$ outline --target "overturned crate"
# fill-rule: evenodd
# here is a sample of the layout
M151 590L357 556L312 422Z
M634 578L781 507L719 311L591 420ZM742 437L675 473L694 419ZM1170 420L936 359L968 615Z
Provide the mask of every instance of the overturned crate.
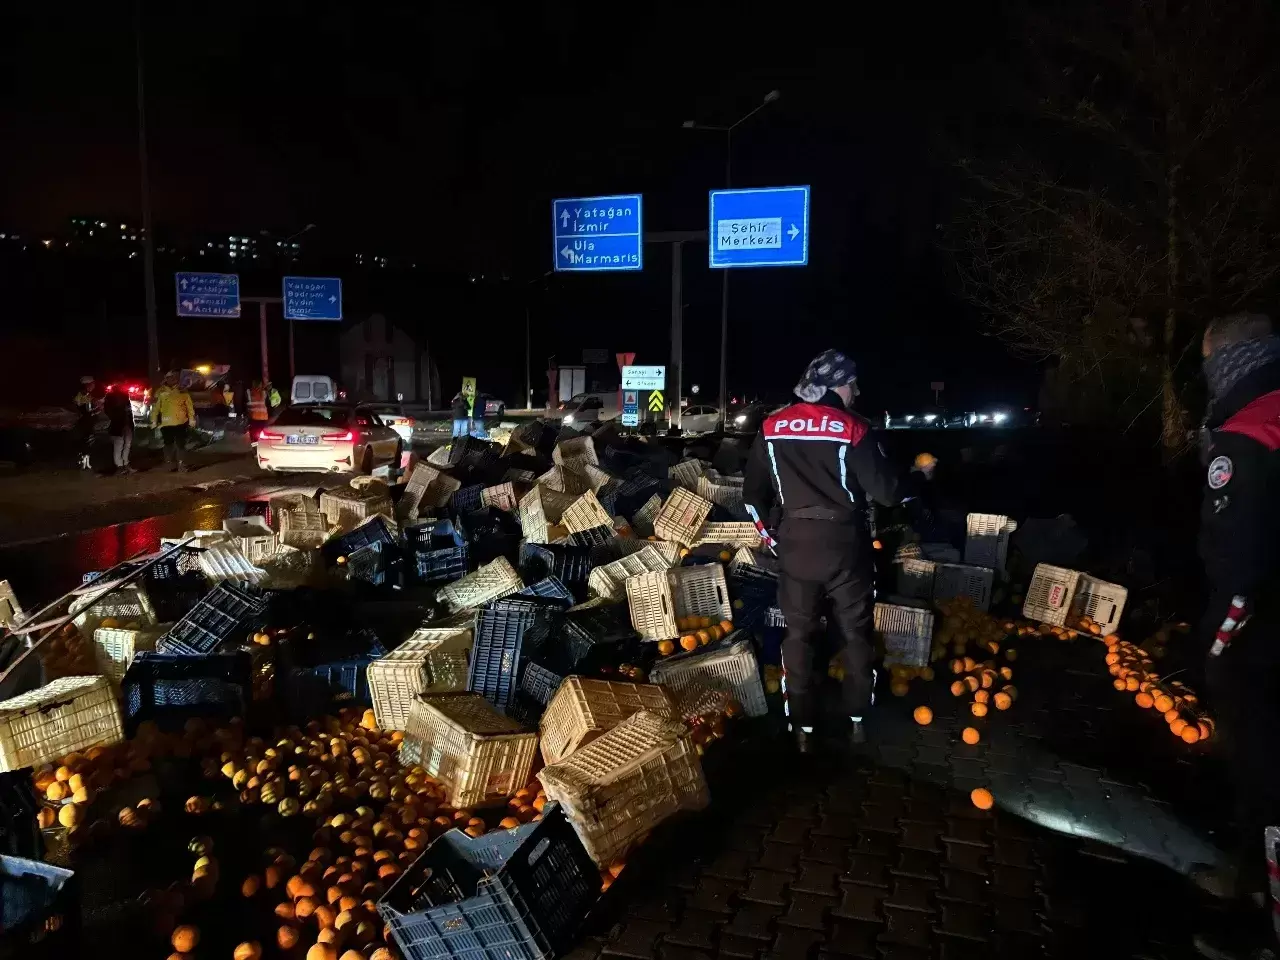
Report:
M154 650L156 642L168 629L167 624L154 627L133 629L101 627L94 631L95 658L102 674L118 685L137 653Z
M692 736L684 723L641 710L586 745L538 773L548 799L560 803L591 858L602 867L622 858L662 821L683 810L701 810L708 805L709 795Z
M599 462L592 438L588 435L575 437L561 441L555 445L552 454L554 463L560 465L566 464L598 466Z
M885 603L875 603L873 615L874 630L883 644L885 666L895 666L925 667L930 661L935 617L933 611L917 607Z
M252 697L252 663L249 654L241 652L192 657L139 652L120 683L125 723L131 734L143 722L150 721L168 729L180 729L187 720L194 718L222 721L243 715Z
M743 496L744 478L740 477L711 476L703 475L697 479L695 491L701 497L729 511L736 516L746 516Z
M265 517L255 515L223 519L222 529L232 537L241 552L250 563L259 564L273 556L279 545L277 534L267 523Z
M676 568L629 577L625 583L632 624L639 635L646 640L674 639L680 635L678 623L688 617L710 617L716 622L732 620L732 611L723 567L719 564L708 564L694 567Z
M674 719L678 716L673 698L664 687L654 684L642 684L569 676L561 683L542 716L540 723L540 748L545 764L553 764L568 756L639 711L644 710L663 718Z
M622 599L626 594L626 581L630 578L641 574L662 571L670 568L674 564L651 544L646 544L642 549L614 561L592 569L588 577L588 585L591 595L608 599Z
M966 538L964 552L964 563L992 568L1002 575L1005 571L1010 537L1017 528L1017 523L1004 515L969 513L966 518Z
M961 597L966 598L979 610L987 611L990 605L994 580L994 571L990 568L966 564L936 563L935 570L932 597L935 604L945 600Z
M600 527L606 527L612 537L612 519L599 502L594 493L587 491L576 498L572 504L565 508L561 516L560 523L572 533L578 533Z
M199 656L215 652L229 641L258 628L265 622L267 610L267 597L260 592L225 580L212 590L163 636L157 640L155 647L158 653L174 655Z
M467 576L440 589L436 598L451 611L475 607L522 590L525 585L506 557L499 557Z
M538 598L509 597L489 602L476 615L474 640L469 669L467 689L482 695L500 709L506 709L511 703L518 689L519 672L522 664L524 636L529 629L561 606Z
M677 486L668 497L654 520L653 526L655 535L664 540L688 547L693 545L713 506L710 502L683 488Z
M446 788L445 802L457 808L482 806L504 802L529 781L537 744L537 734L523 730L519 725L502 714L479 693L450 693L420 696L414 701L400 748L400 761L407 766L420 765Z
M47 685L0 702L0 772L8 772L25 767L35 767L96 745L111 746L124 740L120 709L106 677L75 676L58 679Z
M679 695L698 688L724 691L739 703L746 715L755 717L766 715L768 709L755 652L750 640L738 632L715 645L665 658L654 665L650 675L652 682L668 686Z
M547 543L567 533L560 525L565 509L572 505L579 494L567 494L538 483L518 502L518 511L524 538L531 543Z
M341 529L349 529L376 515L392 516L392 504L387 486L377 481L360 487L350 486L323 491L319 501L320 511L329 525Z
M1063 627L1082 630L1095 635L1108 636L1116 632L1127 600L1127 589L1123 586L1098 579L1082 572L1041 563L1036 567L1024 601L1023 615L1028 619Z
M701 528L693 545L695 547L709 545L727 545L737 547L744 547L750 550L759 548L762 540L758 530L752 522L706 522Z
M417 630L399 647L370 664L367 671L367 681L376 721L381 729L404 731L415 698L422 694L433 694L466 691L469 658L472 647L472 627L462 627L424 627Z
M416 465L406 485L398 505L399 514L402 518L410 520L418 518L423 510L441 509L447 505L452 496L461 486L460 482L429 462ZM445 455L447 466L447 451Z
M317 504L310 498L298 496L289 498L281 498L287 501L276 507L276 500L272 501L272 516L277 526L280 544L301 549L317 548L323 544L327 536L327 526Z

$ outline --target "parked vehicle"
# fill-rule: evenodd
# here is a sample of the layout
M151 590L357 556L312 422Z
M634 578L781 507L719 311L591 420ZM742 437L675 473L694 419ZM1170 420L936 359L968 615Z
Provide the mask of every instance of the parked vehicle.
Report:
M405 412L403 406L399 403L374 403L368 404L369 409L373 410L384 424L393 430L407 443L411 443L416 425L416 420Z
M721 420L718 407L703 405L686 407L682 412L679 424L684 434L705 433L711 433L720 428Z
M501 417L505 415L506 410L504 401L487 393L477 393L475 401L475 415L486 417Z
M601 420L604 407L603 402L599 396L590 394L583 394L580 399L562 405L562 422L569 426L597 423Z
M257 435L256 454L259 467L272 472L355 472L369 474L376 467L384 464L399 465L404 442L397 432L385 424L370 407L329 404L299 404L287 407Z
M332 403L339 398L333 379L324 375L297 375L292 380L290 402L294 404L319 403Z

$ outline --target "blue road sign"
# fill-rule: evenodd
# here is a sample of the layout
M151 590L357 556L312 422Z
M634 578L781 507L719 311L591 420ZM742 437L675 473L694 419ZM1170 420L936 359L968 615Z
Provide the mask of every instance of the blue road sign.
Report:
M288 320L342 321L342 295L341 280L337 278L309 277L295 277L285 276L283 280L283 317Z
M601 197L558 199L553 201L554 269L558 272L636 271L642 270L643 251L642 195L622 195Z
M181 317L215 317L234 318L241 316L241 307L238 274L191 272L177 272L175 276L175 286L177 315Z
M805 266L808 258L809 206L809 186L710 191L709 266L713 268L784 266Z

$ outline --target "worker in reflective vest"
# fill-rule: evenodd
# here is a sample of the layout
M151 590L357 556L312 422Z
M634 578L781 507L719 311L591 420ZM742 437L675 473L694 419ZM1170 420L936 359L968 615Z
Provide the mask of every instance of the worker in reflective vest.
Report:
M255 422L264 423L269 419L269 413L266 393L260 381L254 381L249 392L248 411L250 419Z

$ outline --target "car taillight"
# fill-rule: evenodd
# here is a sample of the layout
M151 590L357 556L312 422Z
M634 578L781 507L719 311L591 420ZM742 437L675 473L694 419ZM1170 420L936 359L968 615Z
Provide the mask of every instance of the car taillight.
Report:
M258 440L280 440L284 439L284 434L271 431L263 428L258 434Z
M340 433L329 433L321 434L321 439L339 441L349 441L353 440L353 435L351 431L347 431Z

